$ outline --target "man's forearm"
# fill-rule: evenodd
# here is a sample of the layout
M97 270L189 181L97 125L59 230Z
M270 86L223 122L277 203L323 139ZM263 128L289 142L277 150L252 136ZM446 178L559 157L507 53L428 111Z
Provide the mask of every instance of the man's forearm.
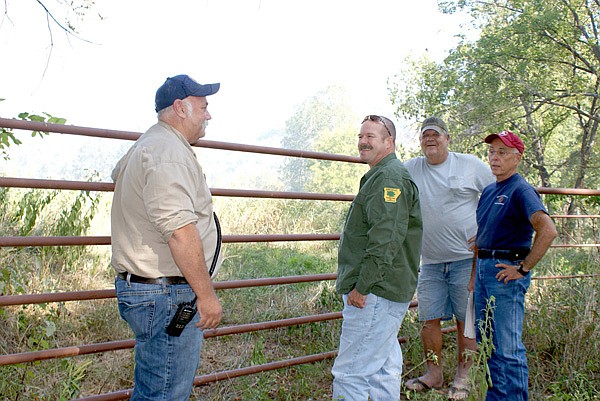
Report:
M530 252L522 263L524 271L530 271L543 257L558 234L554 225L550 217L545 213L540 211L531 216L531 220L535 233L533 244Z
M203 245L195 225L189 224L175 231L168 243L170 249L175 262L186 279L198 297L199 300L207 295L214 294L210 277L206 264L204 254Z
M222 316L222 308L212 286L211 278L206 265L202 242L198 232L194 224L189 224L175 231L168 243L170 249L174 259L180 270L187 280L196 295L198 299L197 303L200 320L197 326L203 329L214 328L220 323Z

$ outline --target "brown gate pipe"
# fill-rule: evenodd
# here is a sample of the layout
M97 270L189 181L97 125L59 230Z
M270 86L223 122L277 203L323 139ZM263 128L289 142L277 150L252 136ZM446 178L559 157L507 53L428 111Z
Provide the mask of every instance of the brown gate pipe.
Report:
M40 179L35 179L8 177L0 177L0 187L17 188L30 188L45 189L68 190L98 191L109 192L114 190L114 183L106 182L71 181ZM212 196L279 199L315 200L338 201L352 201L355 196L347 194L330 194L303 192L270 191L258 190L228 189L226 188L210 188Z
M104 290L93 290L53 293L10 295L0 296L0 307L30 304L37 304L53 302L63 302L115 298L116 294L114 289L106 289ZM226 289L245 288L262 286L288 284L319 281L332 280L336 279L336 273L326 273L317 275L295 276L242 280L235 280L219 282L213 282L213 287L218 290ZM594 278L600 276L600 274L582 274L578 275L546 276L533 277L534 280L561 279Z
M82 355L124 349L133 348L135 344L135 340L122 340L95 344L89 344L78 346L58 348L49 350L36 351L4 355L0 355L0 366L21 363L25 363L49 359ZM204 338L208 338L259 331L326 321L338 319L342 318L342 312L329 312L331 313L320 314L262 322L238 325L208 330L204 331ZM419 304L414 300L409 307L414 308Z
M81 190L98 191L114 191L114 183L102 182L70 181L39 179L33 179L9 177L0 177L0 187L38 188L45 189ZM266 198L297 199L320 200L331 200L350 201L354 199L354 195L308 193L300 192L266 191L217 188L212 188L210 193L215 196ZM558 188L538 187L537 190L542 194L576 195L580 196L600 196L600 190L576 188ZM555 217L591 217L596 218L600 217L599 215L556 215Z
M111 245L111 236L0 236L0 247L18 247L41 246L66 246L89 245ZM340 234L333 233L331 234L267 234L245 235L223 235L222 239L224 243L270 242L303 241L324 241L339 240Z
M111 245L111 236L0 236L0 247L20 247L43 246L67 246L90 245ZM223 243L280 242L309 241L336 241L340 239L340 233L331 233L327 234L266 234L240 235L236 234L228 235L223 235ZM600 244L553 244L550 248L594 247L600 247Z
M92 344L87 344L79 346L65 347L46 350L0 355L0 366L67 357L133 348L135 344L135 340L131 339ZM328 313L270 321L238 325L208 330L204 331L204 338L218 337L228 335L245 333L294 326L311 323L321 322L338 319L342 317L341 311Z
M263 372L304 364L312 363L327 359L334 358L337 352L331 351L329 352L299 357L281 361L274 362L237 369L220 372L195 377L194 385L198 386L218 381L226 380L242 376ZM133 388L116 392L81 398L77 401L111 401L128 399L132 395Z
M111 351L134 348L135 343L135 339L129 340L122 340L93 344L86 344L78 346L65 347L46 350L0 355L0 366L23 363L33 362L43 360L67 357Z
M59 302L114 298L116 294L114 289L106 289L104 290L93 290L53 293L32 294L10 295L0 296L0 306L7 306L29 304L36 304L52 302ZM233 280L218 282L213 282L213 287L218 290L245 288L263 286L301 283L331 280L335 280L337 276L336 273L322 273L324 274L303 275L265 278L241 280Z
M136 140L142 135L138 132L102 129L40 122L35 122L13 119L0 118L0 127L32 131L48 132L113 139ZM355 156L339 155L320 152L286 149L215 141L200 139L194 146L206 148L255 153L277 155L326 160L351 162L352 163L363 163L360 158Z

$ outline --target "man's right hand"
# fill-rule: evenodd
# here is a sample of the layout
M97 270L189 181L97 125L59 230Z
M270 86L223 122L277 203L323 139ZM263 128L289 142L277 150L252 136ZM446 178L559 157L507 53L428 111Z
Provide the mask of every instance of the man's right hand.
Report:
M352 306L363 309L366 306L366 302L367 296L360 293L355 289L353 289L348 295L347 300L347 305Z
M196 325L198 327L203 330L215 328L220 324L222 317L222 307L216 295L202 300L198 299L197 303L200 320Z

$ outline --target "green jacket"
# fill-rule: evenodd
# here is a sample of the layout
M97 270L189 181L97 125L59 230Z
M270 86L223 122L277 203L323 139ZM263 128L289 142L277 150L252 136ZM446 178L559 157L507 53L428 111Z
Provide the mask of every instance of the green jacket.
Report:
M367 172L361 179L359 192L351 205L340 241L338 256L338 273L336 287L339 294L346 294L356 287L358 292L364 295L371 293L395 302L408 302L412 300L416 287L421 248L422 228L422 221L417 187L406 169L393 152Z

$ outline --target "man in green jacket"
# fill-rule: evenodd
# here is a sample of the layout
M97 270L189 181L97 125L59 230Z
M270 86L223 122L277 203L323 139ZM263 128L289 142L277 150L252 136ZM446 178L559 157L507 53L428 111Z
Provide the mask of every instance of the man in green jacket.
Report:
M422 221L417 188L406 169L395 155L395 128L393 122L385 117L370 114L363 120L358 138L359 157L370 166L370 170L361 178L359 191L349 210L339 247L336 290L343 296L344 303L342 328L338 355L332 368L333 379L333 400L366 401L370 395L372 400L383 401L397 401L400 397L400 383L402 368L402 355L397 336L403 319L415 292L421 247Z

